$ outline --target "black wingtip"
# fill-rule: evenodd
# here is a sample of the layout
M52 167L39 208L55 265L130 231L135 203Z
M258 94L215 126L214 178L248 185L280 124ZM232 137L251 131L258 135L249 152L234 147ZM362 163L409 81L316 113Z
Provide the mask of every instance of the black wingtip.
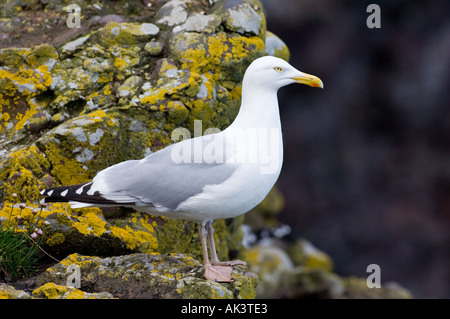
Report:
M93 182L90 182L67 186L62 186L44 190L40 192L43 196L47 196L42 200L46 203L63 202L76 202L89 204L102 206L103 205L112 205L135 204L133 203L118 203L114 201L104 198L101 193L97 191L93 192L91 190L91 186Z
M89 182L85 183L67 186L63 186L47 189L41 191L41 195L46 196L42 201L45 203L64 202L68 202L75 199L72 197L78 197L76 191L81 188L93 182Z

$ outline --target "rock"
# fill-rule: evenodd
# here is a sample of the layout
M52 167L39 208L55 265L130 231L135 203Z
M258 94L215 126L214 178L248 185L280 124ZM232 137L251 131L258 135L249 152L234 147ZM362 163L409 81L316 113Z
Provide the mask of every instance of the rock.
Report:
M12 286L1 283L0 284L0 299L32 299L33 297L28 293L22 290L17 290Z
M124 97L126 97L131 95L135 95L136 91L140 88L143 82L142 78L138 76L130 76L132 77L127 78L122 85L120 85L117 89L119 96Z
M0 50L0 59L2 67L0 67L0 100L2 101L0 105L1 112L0 119L0 142L8 150L8 140L13 141L17 138L23 138L29 121L34 116L41 117L44 108L48 105L46 101L39 101L35 98L47 90L48 90L52 82L52 77L51 73L59 56L57 51L51 45L43 44L32 48L16 49L4 49ZM28 129L37 129L39 125L30 125Z
M307 268L319 268L324 270L328 272L332 272L333 268L333 263L331 258L324 252L318 249L311 243L305 239L299 239L288 247L287 251L296 266L301 266Z
M161 42L153 41L151 42L149 42L145 45L144 50L148 52L153 56L157 56L161 53L163 49L163 45Z
M282 275L279 284L280 289L275 292L275 298L287 298L294 299L313 298L328 299L343 298L344 284L340 277L335 274L329 273L319 269L311 269L299 267L295 267L292 271L286 272Z
M276 292L283 288L282 287L281 279L284 275L286 273L293 270L294 266L291 260L285 251L275 246L261 245L257 245L250 248L246 253L246 258L251 270L259 275L260 282L257 288L257 294L258 298L270 298Z
M266 22L261 3L257 0L244 1L244 0L225 0L216 2L210 11L222 17L225 27L230 30L244 35L248 34L265 37L266 29Z
M345 289L342 293L342 298L368 299L410 299L414 297L411 292L394 282L389 282L381 285L381 288L368 288L367 283L365 278L348 277L343 280L344 285Z
M33 296L45 298L57 298L62 297L69 298L70 294L78 296L84 293L85 297L128 298L211 298L218 299L241 298L254 298L254 290L258 281L257 276L248 272L242 267L235 267L232 273L233 282L224 284L208 281L203 278L202 264L190 257L180 254L161 255L157 254L135 254L104 258L84 256L77 254L72 254L57 264L49 268L35 280L39 287L33 291ZM75 291L66 287L68 277L73 273L69 268L70 264L79 267L80 281L81 287Z
M176 26L173 30L173 32L181 32L185 31L192 32L196 32L213 33L216 29L222 22L220 17L216 15L192 14L182 25Z
M162 6L158 12L156 16L156 24L163 25L171 27L178 25L182 23L187 19L189 14L188 5L191 1L177 0L171 0Z
M39 132L42 130L46 129L49 124L52 117L47 111L42 111L44 112L39 112L34 115L30 118L26 124L26 128L31 132Z
M81 37L73 41L66 43L62 48L63 51L74 51L86 42L90 36L91 35L86 35L88 36Z
M308 242L300 239L290 250L296 260L295 265L287 253L281 248L271 245L257 245L248 249L246 258L250 266L250 270L256 273L260 279L257 289L257 298L285 298L302 299L319 298L323 299L362 298L376 299L383 298L413 298L410 292L397 284L391 283L382 284L380 288L368 288L366 278L346 277L341 277L334 273L330 272L332 265L330 258L324 253L315 248Z
M186 121L189 115L189 111L183 103L179 101L170 101L168 104L168 111L169 117L173 122L177 124L181 124Z
M114 297L109 293L105 292L95 293L90 293L84 292L76 288L71 287L67 286L57 285L52 282L45 284L36 289L32 293L34 297L40 299L111 299Z
M289 50L286 44L277 36L268 30L266 33L265 42L265 50L268 55L275 56L283 59L289 62L290 54Z
M407 290L399 285L390 283L382 284L381 288L367 288L366 278L346 277L339 277L338 275L316 268L306 268L296 267L293 271L283 276L280 284L283 288L277 292L277 298L314 298L337 299L405 299L412 298L411 293Z

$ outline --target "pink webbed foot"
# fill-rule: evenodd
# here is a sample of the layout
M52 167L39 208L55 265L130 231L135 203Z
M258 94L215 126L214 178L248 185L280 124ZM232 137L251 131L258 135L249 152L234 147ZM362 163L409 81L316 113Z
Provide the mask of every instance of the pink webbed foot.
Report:
M226 266L217 266L209 265L211 266L206 266L204 269L204 274L206 279L209 280L219 282L230 282L232 281L231 276L232 267Z

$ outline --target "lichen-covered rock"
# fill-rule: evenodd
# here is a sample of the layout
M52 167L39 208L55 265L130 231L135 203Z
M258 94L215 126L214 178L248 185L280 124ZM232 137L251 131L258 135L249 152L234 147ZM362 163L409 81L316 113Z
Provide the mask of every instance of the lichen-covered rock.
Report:
M411 293L399 285L392 283L381 284L381 288L368 288L366 278L346 277L341 277L330 271L332 267L331 259L325 254L304 240L300 240L288 249L296 262L294 264L289 255L281 248L271 245L257 245L247 250L246 257L252 271L261 278L257 288L257 298L318 298L331 299L354 298L412 298Z
M18 290L16 289L12 286L1 283L0 284L0 299L32 299L33 297L28 293L22 290Z
M56 297L69 292L80 296L83 292L86 297L97 296L103 296L107 293L106 297L125 298L209 298L221 299L238 298L254 298L258 278L255 274L247 272L244 268L236 267L232 274L233 282L224 284L208 281L203 278L202 265L193 258L180 254L161 255L157 254L135 254L104 258L85 256L77 254L72 254L57 264L49 268L36 279L36 284L40 287L33 291L33 296L48 298ZM66 285L68 277L72 274L74 268L69 268L70 264L78 267L81 287L77 290L73 291L58 285Z
M259 275L260 282L257 288L257 294L258 298L266 298L271 296L274 291L278 291L282 288L281 279L284 275L295 268L288 254L281 249L274 246L262 245L258 245L250 248L246 253L246 259L249 264L251 270Z
M332 273L333 268L333 264L332 260L329 255L315 247L314 245L305 239L300 239L288 246L287 252L296 266L302 266L308 268L319 268Z
M36 289L32 293L33 297L40 299L111 299L113 298L112 294L106 292L94 293L89 293L85 292L73 287L60 285L56 285L55 283L49 282Z
M393 282L388 282L381 285L381 288L368 288L367 283L365 278L349 277L343 279L344 289L340 298L370 299L409 299L413 298L412 293L397 283Z
M25 48L17 49L13 48L0 50L0 145L4 146L2 152L1 156L5 155L9 145L17 142L24 138L29 134L30 128L27 130L26 126L30 119L48 106L47 101L39 98L45 91L49 90L53 80L51 73L59 57L57 50L53 47L47 44L43 44L32 48Z
M290 53L288 48L284 42L277 36L268 30L266 33L265 42L265 50L268 55L275 56L279 57L287 61L288 61L290 57Z
M66 36L70 40L57 45L43 44L29 48L9 48L0 50L0 177L0 201L2 205L0 216L4 218L25 216L22 227L34 225L44 230L40 243L47 251L62 257L69 253L78 252L103 255L136 252L183 252L200 259L197 226L193 223L146 216L134 212L119 210L113 213L95 208L72 211L66 204L56 204L43 208L39 208L40 190L50 187L84 182L94 177L97 171L124 160L140 158L171 143L171 131L181 125L194 133L194 120L202 120L202 130L212 127L223 129L232 122L239 109L242 77L246 68L253 59L267 54L265 19L260 1L221 1L207 2L171 0L163 5L159 2L152 3L149 19L144 22L129 21L119 16L90 19L91 11L85 9L89 32L76 37ZM238 218L231 223L216 221L219 256L227 259L242 252L240 224L243 218ZM45 16L52 10L66 10L57 1L49 1L44 10L37 1L23 7ZM114 10L116 4L107 2L101 5L105 12ZM128 6L132 16L140 4L131 1ZM93 13L100 9L87 2L82 9L91 8ZM24 12L12 10L9 15L21 17ZM31 211L41 210L35 221ZM17 208L20 202L26 202L26 208ZM13 218L7 226L15 227ZM281 44L276 45L270 44L269 51ZM53 27L61 27L58 20Z
M50 207L40 207L34 204L29 204L22 206L6 201L4 207L0 212L0 228L15 228L21 231L29 230L31 233L40 230L37 239L38 244L50 255L62 258L75 251L83 254L104 255L117 255L136 252L151 253L156 251L164 254L174 252L184 253L201 261L202 256L201 246L198 234L198 224L194 222L167 219L162 217L155 217L129 210L113 209L102 211L98 208L84 209L80 212L72 211L65 204L55 204ZM221 259L229 258L230 255L239 257L242 253L242 232L240 228L243 218L242 216L227 222L219 219L215 224L218 254Z
M262 6L259 0L226 0L224 1L217 1L212 8L211 11L222 17L224 26L229 30L245 35L246 34L250 34L264 37L266 30L266 22Z
M286 273L281 279L280 285L281 289L277 291L274 297L279 298L314 298L337 299L345 299L349 298L356 299L403 299L412 298L411 292L397 284L391 283L382 284L380 288L369 288L366 282L366 278L346 277L340 277L337 275L318 268L308 268L296 267L293 271Z
M197 223L151 216L125 209L72 209L66 204L55 204L39 207L40 190L54 186L81 183L92 179L99 170L124 160L141 158L172 143L171 132L182 125L193 134L198 133L195 120L202 120L201 132L210 127L224 129L233 121L239 109L242 77L247 66L258 56L273 54L288 59L286 45L267 31L263 8L259 0L241 1L197 1L191 0L153 1L147 6L141 1L129 0L125 9L119 2L105 1L99 4L81 0L76 3L83 9L81 29L68 29L61 13L68 9L60 1L50 0L44 5L39 1L8 1L0 8L4 43L10 47L0 49L0 207L1 227L36 233L36 242L47 253L59 259L73 253L108 256L136 253L183 253L198 260L202 258ZM177 282L179 292L176 297L254 297L255 281L235 280L232 290L223 285L208 283L200 277L184 277ZM215 222L218 255L222 259L232 259L243 255L242 216L231 220L219 220ZM47 286L36 292L40 297L78 295L79 291L65 290L65 282L53 282L59 286ZM31 10L36 19L23 23ZM44 27L50 32L33 39ZM58 12L58 19L54 19L54 12Z

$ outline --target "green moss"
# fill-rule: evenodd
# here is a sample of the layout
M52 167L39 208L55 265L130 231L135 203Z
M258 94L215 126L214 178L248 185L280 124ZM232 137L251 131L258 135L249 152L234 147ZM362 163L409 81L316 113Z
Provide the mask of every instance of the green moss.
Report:
M169 119L173 124L178 125L183 124L181 123L185 122L189 115L189 112L185 105L181 102L177 101L169 101L167 106Z
M46 244L49 246L53 246L58 245L64 243L65 239L65 237L63 234L59 233L55 233L46 240Z
M155 229L155 235L159 243L158 250L159 253L163 254L175 252L186 254L196 259L202 259L201 247L198 234L198 225L194 222L188 222L164 218L160 218Z
M53 46L46 44L42 44L36 46L32 48L31 54L27 56L25 60L27 64L34 67L38 67L45 64L50 62L51 59L55 61L55 62L58 60L59 56L57 51Z

